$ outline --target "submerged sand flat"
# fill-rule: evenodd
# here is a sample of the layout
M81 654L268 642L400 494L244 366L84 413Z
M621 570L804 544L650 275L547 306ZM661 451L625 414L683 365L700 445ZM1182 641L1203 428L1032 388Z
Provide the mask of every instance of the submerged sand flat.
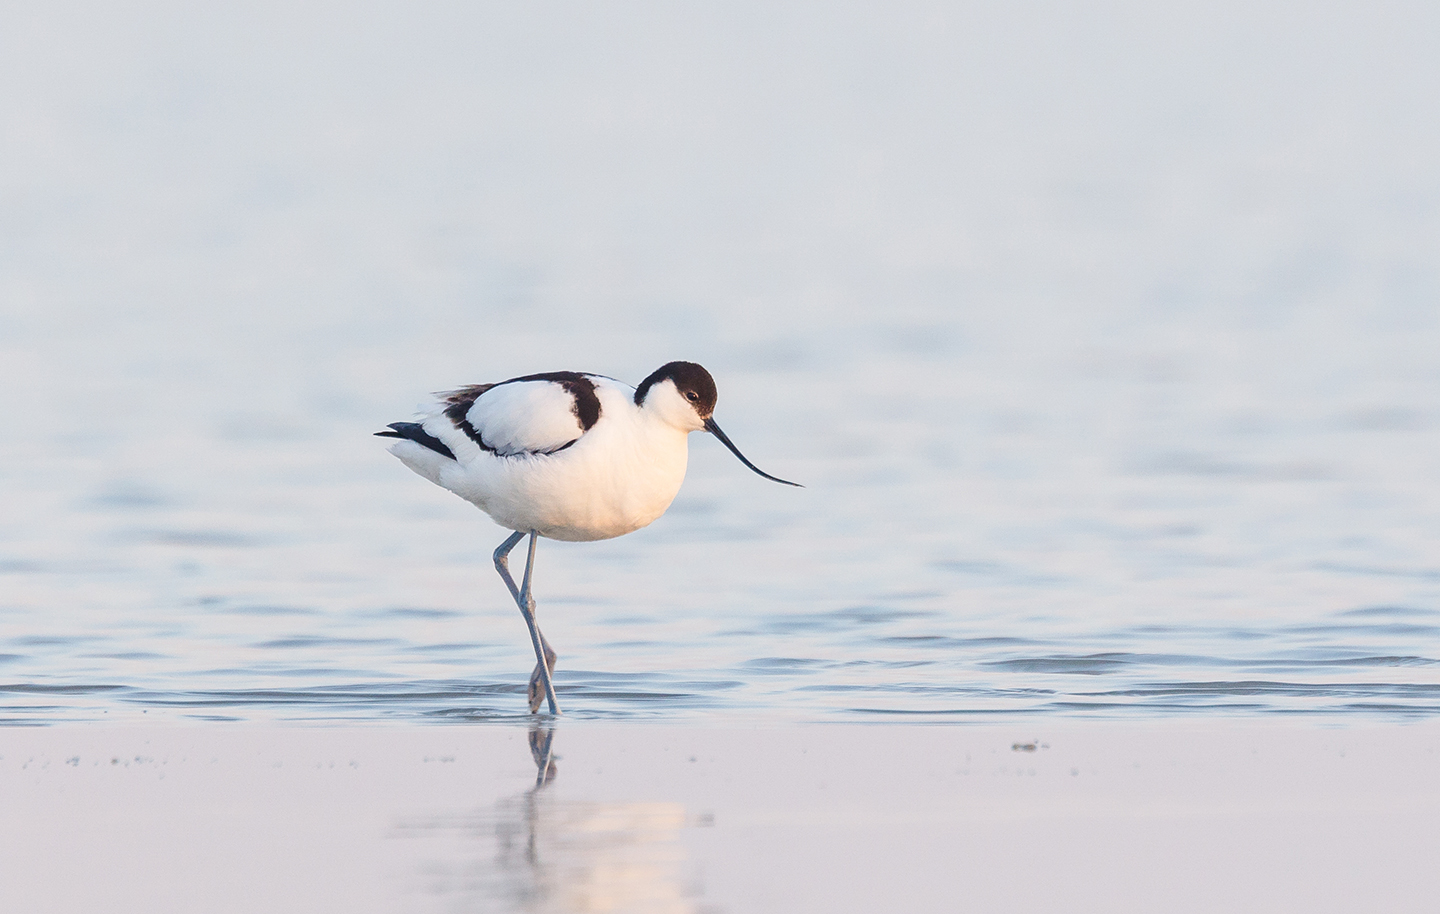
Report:
M1117 722L1066 720L980 726L832 725L724 728L571 722L535 734L538 749L551 736L552 777L540 790L530 732L520 727L318 729L252 725L131 728L8 729L0 732L0 887L6 911L49 912L734 911L1374 911L1424 908L1440 889L1440 724L1366 724L1330 729L1307 722Z

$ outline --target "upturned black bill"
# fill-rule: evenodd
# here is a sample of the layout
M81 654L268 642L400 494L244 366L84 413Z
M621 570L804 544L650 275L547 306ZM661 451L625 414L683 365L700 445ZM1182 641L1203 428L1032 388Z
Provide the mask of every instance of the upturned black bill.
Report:
M713 419L705 419L704 429L716 437L747 467L759 475L767 479L790 486L803 487L800 484L777 478L762 471L746 458L722 431Z

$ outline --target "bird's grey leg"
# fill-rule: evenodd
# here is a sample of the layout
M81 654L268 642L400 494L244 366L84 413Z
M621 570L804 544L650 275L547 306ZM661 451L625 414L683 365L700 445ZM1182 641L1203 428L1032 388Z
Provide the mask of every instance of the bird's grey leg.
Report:
M558 715L558 708L552 682L552 675L557 656L534 621L535 600L533 596L532 579L538 536L537 531L531 531L526 567L522 591L529 613L527 617L531 622L534 636L538 636L537 665L533 672L527 690L531 713L537 712L543 694L552 715Z
M538 711L542 694L548 703L551 715L559 715L559 711L551 678L556 655L545 640L537 625L534 612L535 604L531 587L537 536L536 531L531 531L523 589L517 587L508 570L508 554L526 534L517 531L508 537L494 553L494 562L497 570L506 584L522 613L527 624L537 658L537 667L532 675L528 693L531 713Z
M494 564L518 605L521 603L520 592L510 575L508 571L508 555L526 534L515 532L502 543L496 550L494 554Z
M543 686L543 675L548 674L552 675L556 664L557 656L541 632L540 639L543 653L545 657L545 674L542 674L542 669L538 661L527 688L527 697L533 713L538 708L543 696L547 695Z

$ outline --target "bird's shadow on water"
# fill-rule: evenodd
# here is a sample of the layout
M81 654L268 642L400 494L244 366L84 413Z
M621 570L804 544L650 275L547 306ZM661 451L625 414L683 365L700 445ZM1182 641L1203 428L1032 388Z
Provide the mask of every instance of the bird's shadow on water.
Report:
M443 899L460 910L557 912L589 909L585 899L606 898L606 910L647 911L694 910L700 890L698 880L681 844L681 830L699 823L677 802L606 802L562 795L556 791L559 778L558 723L552 720L531 724L526 742L537 773L533 785L488 807L400 818L391 836L428 842L419 868L409 879L431 897Z

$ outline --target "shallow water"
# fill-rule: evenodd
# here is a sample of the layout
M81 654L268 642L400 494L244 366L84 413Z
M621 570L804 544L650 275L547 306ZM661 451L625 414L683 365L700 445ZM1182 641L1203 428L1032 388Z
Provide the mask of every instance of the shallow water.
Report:
M401 418L429 391L563 367L636 380L674 357L704 362L720 383L719 422L759 467L808 486L794 491L758 480L711 440L694 436L690 478L669 514L648 529L609 544L541 544L536 586L564 710L583 717L969 720L1004 714L1425 716L1440 711L1440 261L1440 134L1422 117L1440 81L1417 8L1378 21L1357 7L1306 14L1307 41L1295 43L1283 9L1134 11L954 14L920 3L877 17L860 6L788 14L759 6L704 13L638 6L614 15L451 9L336 16L258 7L208 18L192 10L10 14L0 68L6 83L0 220L0 721L34 723L138 717L461 721L522 716L529 643L488 558L505 531L401 467L369 433Z

